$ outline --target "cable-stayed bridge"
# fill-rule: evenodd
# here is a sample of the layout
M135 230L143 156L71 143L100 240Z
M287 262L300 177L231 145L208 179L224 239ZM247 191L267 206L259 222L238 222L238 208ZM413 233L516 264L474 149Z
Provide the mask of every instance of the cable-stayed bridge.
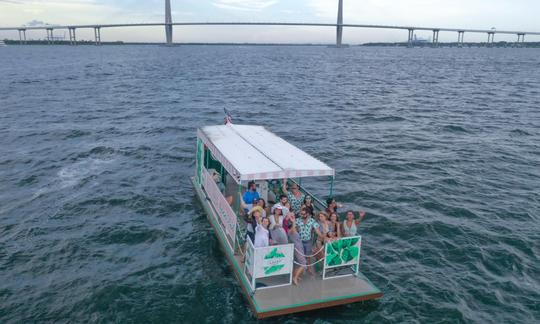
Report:
M111 24L73 25L50 25L26 27L0 27L0 31L18 31L21 44L26 44L26 30L42 30L46 31L47 41L52 44L55 39L54 34L54 30L68 30L70 44L77 45L76 29L94 29L95 45L101 45L101 29L132 27L148 27L163 26L165 30L166 45L173 45L173 26L304 26L336 28L336 47L342 47L343 32L343 28L358 28L381 29L408 30L408 44L413 45L414 31L432 31L433 34L432 41L433 46L438 46L439 32L452 32L457 33L457 42L459 46L463 45L465 33L478 33L487 35L487 45L493 44L494 40L495 34L511 34L517 36L516 44L522 44L526 35L540 35L540 32L516 30L475 29L435 27L386 25L360 24L349 24L343 23L343 0L338 0L337 23L281 22L173 22L171 12L170 0L165 0L165 22L147 23Z

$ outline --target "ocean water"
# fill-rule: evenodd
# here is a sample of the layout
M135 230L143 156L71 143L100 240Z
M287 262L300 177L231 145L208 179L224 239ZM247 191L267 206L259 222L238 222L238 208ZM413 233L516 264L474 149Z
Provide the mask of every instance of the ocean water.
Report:
M383 299L275 318L290 323L538 323L540 319L540 54L537 49L470 48L459 49L351 48L340 50L322 47L183 46L171 48L154 46L55 46L0 47L0 323L66 322L168 323L172 322L223 323L255 321L191 187L197 126L222 123L224 106L232 111L236 123L261 124L337 169L336 198L350 208L368 211L359 233L363 234L362 272L384 291ZM327 183L313 182L315 192L325 196Z

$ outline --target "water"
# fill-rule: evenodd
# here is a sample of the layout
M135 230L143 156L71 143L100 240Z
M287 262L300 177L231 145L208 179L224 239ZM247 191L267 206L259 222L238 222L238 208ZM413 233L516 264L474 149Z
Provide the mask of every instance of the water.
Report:
M8 46L0 51L0 322L181 322L230 323L254 321L187 178L193 174L196 127L221 123L223 106L233 111L236 123L261 124L337 168L336 197L350 208L363 208L368 212L360 231L364 237L362 270L386 295L379 300L278 318L291 323L307 322L478 322L534 323L540 320L540 56L536 49L440 49L281 47L208 46L158 47L72 47ZM324 194L327 188L317 187L315 191Z

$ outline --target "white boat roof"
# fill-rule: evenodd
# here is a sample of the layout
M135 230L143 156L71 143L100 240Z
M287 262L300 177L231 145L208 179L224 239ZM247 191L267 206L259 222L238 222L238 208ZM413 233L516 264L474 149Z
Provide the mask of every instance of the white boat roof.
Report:
M262 126L226 124L228 125L206 126L198 130L198 136L210 150L214 158L219 161L233 178L238 182L244 181L323 176L334 176L334 169L269 131Z

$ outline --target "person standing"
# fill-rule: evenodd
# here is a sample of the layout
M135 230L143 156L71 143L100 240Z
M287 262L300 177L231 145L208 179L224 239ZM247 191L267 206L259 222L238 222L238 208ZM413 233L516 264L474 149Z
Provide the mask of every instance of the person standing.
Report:
M283 227L284 217L282 214L282 210L281 205L274 210L274 214L270 216L270 234L275 245L276 244L287 244L287 235Z
M303 253L303 244L297 229L295 215L291 213L288 215L291 221L288 224L288 241L294 245L294 263L293 276L292 280L295 285L299 284L300 277L307 267L306 259Z
M255 248L260 247L265 247L270 245L269 238L269 232L268 228L269 226L269 222L268 218L257 217L258 224L257 225L255 229L255 235L254 246Z
M338 217L337 213L333 212L334 213L331 213L329 218L330 226L330 232L333 238L339 238L342 236L341 233L341 228Z
M363 211L358 212L359 216L360 217L356 218L355 219L353 211L348 211L346 215L346 219L343 222L342 234L344 238L345 237L356 236L357 234L357 227L358 227L365 216L365 212Z
M322 234L319 230L319 225L311 216L305 209L301 209L300 214L301 218L296 220L296 224L302 243L302 251L309 263L311 263L312 245L312 232L315 231L318 236L322 238ZM308 271L314 276L314 272L312 266L308 266Z
M287 190L287 179L283 179L283 188L282 188L285 195L287 195L288 201L289 201L291 205L291 209L294 213L298 213L300 210L305 198L305 196L299 189L298 184L297 184L293 182L290 187L290 191Z

